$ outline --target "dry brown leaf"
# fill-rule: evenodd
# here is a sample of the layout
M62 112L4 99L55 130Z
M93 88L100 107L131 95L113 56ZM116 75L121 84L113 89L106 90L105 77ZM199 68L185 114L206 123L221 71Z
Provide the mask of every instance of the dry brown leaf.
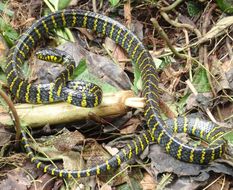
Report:
M92 34L91 35L91 31L90 33L86 28L79 28L79 31L83 34L90 40L94 40L94 38Z
M7 52L8 52L9 48L8 48L6 43L2 37L0 35L0 58L4 58L5 57Z
M113 52L112 54L113 58L119 62L118 65L119 63L120 68L125 69L126 61L123 60L128 60L127 54L126 54L120 46L116 46L116 47Z
M51 179L52 177L52 176L48 174L45 174L41 176L36 180L35 179L34 183L32 183L32 186L27 190L38 190L49 189L53 189L54 183L55 181Z
M157 184L155 182L154 178L150 175L147 173L145 173L143 178L141 182L140 180L140 183L142 187L143 190L154 190L156 188Z
M130 134L134 132L135 132L136 129L140 123L140 120L137 118L133 118L131 119L124 125L128 126L120 131L122 135L123 134Z
M120 68L124 69L125 68L125 64L126 62L121 60L128 60L128 56L127 55L122 48L118 45L116 45L114 41L109 38L106 38L105 41L105 47L106 49L111 51L112 53L111 57L112 56L114 60L118 61L119 63Z
M85 146L82 152L82 156L86 161L87 159L87 166L89 166L89 167L99 163L102 163L104 159L105 160L109 159L110 157L109 153L99 144L95 141L90 142L90 140Z
M101 188L100 190L112 190L111 186L107 184L104 184Z
M6 174L7 178L1 181L0 185L0 189L10 190L11 189L23 190L27 190L27 186L28 188L31 184L31 180L28 179L28 176L25 175L24 171L18 168L15 169L10 171Z
M9 144L10 144L11 140L11 138L13 134L6 130L6 128L2 125L0 125L0 147L3 147L3 149L1 151L5 150L4 149L4 147L2 146L5 146Z
M230 83L231 83L231 79L233 75L233 65L230 61L226 61L222 63L215 57L213 57L213 63L211 69L211 73L215 76L215 80L213 80L213 84L215 88L217 93L219 94L220 91L220 93L224 90L228 90L229 92L233 90Z
M169 118L175 118L176 116L176 115L169 107L166 103L160 100L159 103L160 108L165 115Z
M83 135L78 131L71 132L67 131L69 132L66 132L58 136L58 138L56 137L54 138L53 143L54 146L57 150L62 151L68 151L70 150L77 144L81 141L81 142L85 139Z
M227 104L223 106L219 106L219 110L221 114L221 116L223 120L231 118L233 114L233 104ZM214 112L216 119L218 116L217 112Z

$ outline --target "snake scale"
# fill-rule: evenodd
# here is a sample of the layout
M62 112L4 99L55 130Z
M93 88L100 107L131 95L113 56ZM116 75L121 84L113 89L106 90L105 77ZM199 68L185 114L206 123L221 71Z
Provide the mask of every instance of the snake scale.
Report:
M75 92L73 87L70 88L66 86L66 81L72 73L74 69L74 63L68 63L65 68L53 83L45 84L35 84L31 83L23 76L21 67L25 60L29 57L31 50L35 48L37 43L41 41L47 35L55 29L68 27L71 28L75 27L86 28L108 37L114 41L126 51L136 67L140 70L142 82L142 93L146 103L144 114L148 125L148 129L139 134L129 143L115 155L110 159L105 161L101 164L80 171L60 169L51 164L46 164L42 162L37 158L28 141L27 136L23 129L21 132L23 144L28 156L36 167L52 175L67 178L76 178L89 176L99 174L108 170L119 167L122 163L131 159L140 154L147 146L151 142L155 141L163 147L172 156L180 160L187 162L201 164L206 164L215 159L220 157L224 150L224 144L223 140L217 140L215 144L208 147L194 147L184 144L172 134L176 132L183 132L197 136L209 142L213 141L224 133L220 126L216 126L212 123L196 118L180 117L176 119L164 122L161 117L158 100L159 96L158 82L159 80L153 59L148 51L134 34L124 26L118 22L108 17L92 12L80 10L62 10L43 17L31 26L19 39L14 47L10 51L5 69L7 76L8 84L11 91L19 101L33 103L46 103L61 100L78 106L89 107L97 106L101 102L102 91L96 85L86 85L84 82L79 84L81 91ZM47 56L47 60L52 60L56 62L57 58L55 55ZM171 125L171 128L166 127Z

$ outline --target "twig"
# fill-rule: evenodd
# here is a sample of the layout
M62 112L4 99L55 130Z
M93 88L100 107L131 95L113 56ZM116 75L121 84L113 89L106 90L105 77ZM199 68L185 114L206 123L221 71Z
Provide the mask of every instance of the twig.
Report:
M224 190L223 189L225 185L226 177L224 174L223 179L222 186L220 190Z
M218 46L220 43L221 45L221 43L225 38L226 40L226 36L228 35L224 35L217 41L219 42L216 42L214 47L212 49L208 54L208 58L212 53L213 55L213 53ZM224 42L223 41L223 43L224 43ZM227 54L226 55L227 57ZM221 57L221 59L222 59L222 58Z
M13 103L9 97L8 97L4 91L0 90L0 95L4 100L7 104L12 112L12 114L14 118L15 124L16 136L15 140L16 138L16 143L18 143L20 139L20 121L16 110Z
M181 54L174 48L170 42L170 41L167 35L164 31L159 25L156 19L155 18L151 18L151 22L152 22L154 27L157 31L159 34L163 39L174 54L178 57L182 59L186 59L186 55L182 54Z
M191 82L190 80L186 80L185 82L194 95L197 96L198 94L197 90L195 88Z
M93 10L93 12L97 13L95 12L97 12L96 1L97 0L92 0Z
M187 48L187 55L188 53L187 61L184 71L189 71L189 77L192 82L192 73L191 66L192 62L191 58L192 54L191 56L191 52L190 48ZM188 33L186 29L183 29L183 31L185 35L185 40L187 45L188 45L190 41L189 42L189 37Z
M209 75L210 71L208 61L208 54L207 45L204 45L203 48L203 59L204 65L206 69L207 72L206 72L208 80L209 86L210 84L211 90L212 92L214 97L218 96L217 95L217 94L213 86L210 74ZM209 26L209 22L210 20L211 14L216 7L216 4L213 4L208 11L205 17L203 24L203 36L205 35L207 31L207 27ZM223 119L218 106L217 105L217 109L218 115L220 120L222 121ZM211 115L210 119L212 117ZM211 113L210 111L209 113Z
M207 186L204 188L202 189L204 190L208 189L210 187L215 183L222 177L223 177L223 174L220 175L220 176Z
M191 25L187 24L178 23L178 22L171 20L167 14L168 13L166 13L162 11L160 13L165 20L170 24L173 26L177 27L178 28L185 28L189 30L194 32L196 35L199 40L202 36L199 30ZM196 45L195 43L194 45Z
M126 25L129 29L130 28L132 23L131 8L131 2L132 1L128 0L127 1L124 5L124 16L126 21Z
M226 47L227 47L229 54L228 52L230 60L233 62L233 52L232 47L230 42L230 38L228 36L226 39Z
M180 4L183 0L176 0L175 2L170 5L169 6L160 8L161 11L166 11L164 12L169 11L173 9Z

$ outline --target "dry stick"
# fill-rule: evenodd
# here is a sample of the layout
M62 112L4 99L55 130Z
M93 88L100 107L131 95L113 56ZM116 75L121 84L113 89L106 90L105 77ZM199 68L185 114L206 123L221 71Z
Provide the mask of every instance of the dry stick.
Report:
M168 13L163 12L162 10L160 13L165 20L170 24L175 27L180 28L185 28L189 30L194 32L196 35L199 40L202 36L199 30L191 25L187 24L184 24L171 20L167 14ZM195 43L194 45L196 45Z
M163 38L163 41L164 39L166 43L173 53L178 57L182 59L186 59L187 56L183 54L181 54L174 48L170 42L170 41L167 35L164 31L160 26L155 18L151 18L151 22L152 22L154 27L162 38Z
M208 189L210 187L215 183L221 178L225 175L221 174L220 176L208 185L204 188L202 189L204 190Z
M4 100L7 104L12 112L15 122L16 138L16 142L18 143L20 139L20 121L16 110L13 103L10 98L6 95L4 91L0 90L0 95Z
M198 94L197 90L195 88L189 79L185 81L185 82L194 95L197 96Z
M226 175L224 175L223 178L222 186L220 190L224 190L223 189L225 185Z
M229 54L228 52L230 60L233 62L233 52L232 47L230 43L230 39L228 36L226 39L226 46L228 50Z
M215 43L213 49L212 47L211 51L209 51L207 56L209 57L212 53L213 55L213 52L215 52L217 47L219 46L221 42L225 39L227 35L225 35L220 38L222 39L219 39L219 41ZM225 59L224 58L223 56L220 60L221 62L221 59ZM226 55L227 57L227 54Z
M103 0L100 0L100 2L98 10L101 10L103 6Z
M160 13L162 16L168 23L177 28L185 28L189 30L194 32L199 40L200 39L201 39L202 36L200 31L196 28L191 25L187 24L183 24L176 21L171 20L166 12L162 11L162 8L160 12ZM199 45L196 43L198 42L194 43L190 45L189 45L182 50L184 50L193 46Z
M129 29L130 28L132 23L131 8L131 0L127 0L127 1L124 5L124 17L126 21L126 25Z
M191 82L192 80L191 67L192 63L191 56L191 52L190 48L187 48L187 53L188 55L186 65L184 71L189 71L189 75ZM189 42L189 37L188 33L186 29L183 29L183 31L185 35L185 40L187 45L188 45L190 41Z
M189 58L186 54L182 54L178 53L178 51L174 48L170 42L170 41L167 35L164 31L159 25L155 18L151 18L151 22L152 22L154 27L157 31L159 34L163 39L166 43L172 52L178 57L182 59L184 59L188 60Z
M183 59L184 58L186 58L187 60L188 56L187 55L178 53L174 47L171 44L168 37L161 27L159 25L157 21L153 18L151 20L155 28L163 39L165 40L168 46L175 55ZM199 30L195 28L190 25L186 24L182 24L172 21L165 12L161 11L161 15L165 18L166 18L165 20L167 21L171 24L177 27L184 27L189 29L195 32L199 40L202 36ZM210 118L214 123L218 123L217 122L207 107L206 111Z
M187 46L177 51L180 52L186 50L188 48L190 48L204 43L208 41L209 40L199 40L202 39L202 35L200 31L196 28L191 25L187 24L183 24L176 21L170 19L168 15L167 16L166 12L162 11L160 13L165 20L171 25L178 28L185 28L189 30L194 32L196 35L199 41L198 41ZM160 56L157 57L160 58L171 55L173 53L171 52L164 54ZM228 37L231 38L231 36Z
M205 45L202 47L203 51L203 59L204 65L206 69L207 72L206 72L209 84L210 84L211 90L213 94L214 97L218 96L217 95L213 86L210 74L209 75L210 71L208 61L208 54L207 45ZM210 16L213 11L216 7L216 4L215 4L211 6L206 15L203 23L203 27L202 32L203 30L203 37L206 34L209 21L210 21ZM217 110L219 117L221 121L223 120L222 115L221 115L219 107L217 105ZM207 113L211 119L212 117L213 119L213 115L212 114L208 109L207 107ZM201 52L200 53L201 55Z
M173 9L180 4L183 0L176 0L175 2L170 5L166 7L163 7L159 10L164 11L169 11Z
M97 13L95 12L97 12L96 1L97 0L92 0L93 10L93 12Z

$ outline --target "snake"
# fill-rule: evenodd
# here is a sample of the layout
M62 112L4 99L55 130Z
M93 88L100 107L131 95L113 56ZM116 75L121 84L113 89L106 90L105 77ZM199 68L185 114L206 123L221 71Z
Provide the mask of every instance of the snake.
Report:
M220 138L224 133L221 127L210 122L199 118L179 117L165 122L162 118L159 106L159 98L161 91L158 85L159 81L158 72L156 68L152 57L149 52L135 34L118 22L106 16L88 11L73 9L68 9L55 12L43 17L37 21L28 29L21 36L16 43L11 49L7 59L5 70L9 87L13 95L21 102L36 103L48 103L56 101L65 101L76 106L89 107L99 106L101 100L102 92L97 85L86 84L85 82L75 83L68 86L66 81L72 74L75 63L71 60L68 64L66 56L55 55L52 52L38 53L38 57L46 60L59 61L65 64L65 68L57 77L54 82L43 84L34 84L24 77L22 70L22 66L25 60L29 58L32 50L36 48L36 45L52 32L57 29L67 28L85 28L111 39L125 50L134 65L140 72L142 83L142 95L145 99L144 115L148 128L137 135L116 154L109 159L92 167L81 170L72 170L60 169L52 164L48 164L40 161L31 147L25 130L21 129L21 141L27 154L31 161L39 169L52 175L64 178L77 178L98 175L104 172L120 167L122 163L127 162L142 153L151 142L157 142L168 153L175 158L182 161L197 164L206 164L222 156L224 152L224 141ZM174 133L178 133L182 132L199 137L209 142L215 142L206 147L202 146L194 146L183 143ZM75 86L79 86L81 91L76 92Z

